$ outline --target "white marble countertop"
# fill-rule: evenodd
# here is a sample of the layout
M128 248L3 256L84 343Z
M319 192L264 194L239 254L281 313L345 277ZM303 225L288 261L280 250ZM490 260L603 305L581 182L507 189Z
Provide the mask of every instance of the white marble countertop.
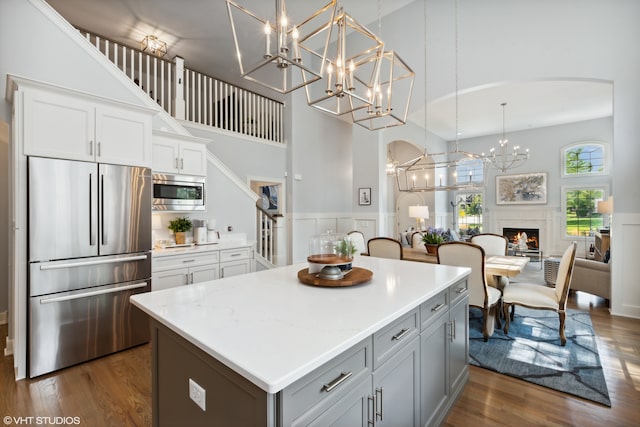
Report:
M470 269L464 268L360 256L356 256L353 265L373 271L373 279L366 283L350 287L329 288L304 285L297 280L297 271L307 267L306 263L132 296L130 301L152 317L255 384L268 393L276 393L422 303L470 273Z
M243 242L239 241L226 241L217 243L203 244L199 245L195 244L191 246L178 247L156 248L152 249L152 257L159 257L175 255L187 253L207 252L221 250L242 248L254 246L256 242L250 241Z

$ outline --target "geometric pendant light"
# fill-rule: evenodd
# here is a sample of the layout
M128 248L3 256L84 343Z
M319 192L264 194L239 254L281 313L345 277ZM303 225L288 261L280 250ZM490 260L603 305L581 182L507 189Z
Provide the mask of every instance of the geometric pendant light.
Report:
M286 94L305 85L321 79L330 36L330 31L324 40L318 40L312 52L303 42L321 28L331 26L336 14L336 0L317 0L291 1L289 6L285 0L275 0L275 8L273 1L252 1L252 11L240 4L243 0L226 0L228 13L230 21L241 75L246 79L264 86L279 93Z

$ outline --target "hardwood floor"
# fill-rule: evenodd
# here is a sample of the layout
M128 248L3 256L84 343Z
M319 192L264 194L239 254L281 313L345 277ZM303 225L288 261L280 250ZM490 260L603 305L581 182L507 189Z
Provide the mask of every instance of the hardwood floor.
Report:
M637 425L640 418L640 320L629 319L610 316L604 300L578 292L570 296L570 307L590 311L612 404L610 408L476 367L471 367L470 381L443 425L448 426L555 426L626 426ZM14 382L12 357L0 358L0 417L78 417L81 426L151 426L151 394L150 349L148 345L138 347L34 379ZM4 344L8 328L4 324L0 329L0 338Z

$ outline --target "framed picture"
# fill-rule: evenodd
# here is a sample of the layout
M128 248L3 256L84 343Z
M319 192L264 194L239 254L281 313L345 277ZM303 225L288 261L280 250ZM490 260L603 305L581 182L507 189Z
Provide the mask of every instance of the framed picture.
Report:
M359 195L358 199L359 201L359 205L371 205L371 188L359 188Z
M541 173L533 173L527 174L496 176L496 205L521 204L547 204L547 174L543 172Z

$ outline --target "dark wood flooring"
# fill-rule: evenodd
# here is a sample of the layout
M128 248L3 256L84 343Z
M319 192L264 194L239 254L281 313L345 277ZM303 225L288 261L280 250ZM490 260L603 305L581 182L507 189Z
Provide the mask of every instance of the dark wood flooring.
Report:
M479 368L471 367L469 382L443 425L448 426L590 426L640 426L640 320L610 316L604 300L578 292L570 296L570 307L590 311L612 404L611 408ZM12 357L0 357L0 417L78 417L81 426L151 426L151 395L150 346L144 345L31 380L14 381ZM5 342L7 326L0 327L0 339Z

